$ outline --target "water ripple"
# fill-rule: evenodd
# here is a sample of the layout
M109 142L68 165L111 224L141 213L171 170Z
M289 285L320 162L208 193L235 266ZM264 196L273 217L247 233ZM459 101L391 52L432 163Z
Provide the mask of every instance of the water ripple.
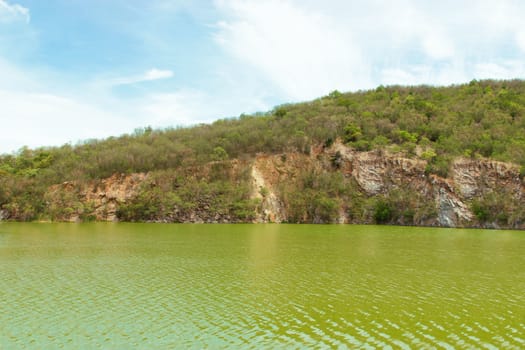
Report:
M449 233L439 234L409 229L403 238L388 231L370 232L368 227L351 233L352 225L335 228L314 227L319 233L309 232L310 226L302 226L306 232L288 232L296 226L268 226L98 225L45 226L51 231L42 233L39 225L4 226L0 256L0 348L166 348L362 348L525 349L525 273L515 269L516 265L525 266L525 240L523 235L505 236L505 242L500 242L497 237L466 231L457 246ZM487 259L490 247L498 247L498 261ZM487 239L487 244L466 244Z

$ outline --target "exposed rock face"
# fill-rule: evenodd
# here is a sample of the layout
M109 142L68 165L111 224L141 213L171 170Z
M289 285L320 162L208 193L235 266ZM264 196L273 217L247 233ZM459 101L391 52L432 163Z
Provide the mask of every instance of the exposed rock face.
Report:
M447 179L425 173L426 161L406 158L377 151L367 152L357 152L337 142L328 149L312 153L310 157L296 154L286 156L287 162L281 161L282 155L264 155L256 158L254 168L255 187L275 188L280 179L294 177L298 167L317 162L319 153L326 153L333 156L337 153L341 159L339 163L340 170L345 176L354 178L366 195L371 196L387 193L393 189L405 186L422 195L430 202L435 203L437 217L432 220L422 220L419 224L445 227L476 226L475 217L470 208L469 201L482 194L504 190L509 191L517 198L522 198L525 192L523 183L519 176L518 167L512 164L488 160L457 159L452 165L451 178ZM337 222L342 223L351 222L342 209ZM275 205L272 212L275 217L284 205ZM272 196L279 202L279 196L272 191ZM280 218L286 218L286 213L281 212ZM522 224L514 228L525 228Z
M340 143L336 143L331 151L339 152L347 163L345 167L346 173L354 177L358 183L368 195L373 195L383 193L391 188L392 185L406 183L408 179L413 180L423 179L427 177L424 172L426 164L424 161L386 155L381 152L355 152Z
M71 203L77 201L82 204L84 208L80 210L74 210L57 219L64 221L80 221L80 214L90 215L95 219L99 221L116 221L116 214L119 204L124 203L135 195L140 184L146 179L147 175L138 173L129 175L119 174L115 174L109 178L84 184L79 184L72 181L68 181L61 184L52 186L49 190L47 197L50 205L65 205L64 197L68 198Z
M519 176L518 167L511 164L488 160L457 159L452 165L449 179L425 173L426 162L422 160L412 159L377 151L365 152L357 152L336 141L331 147L313 149L309 155L294 153L271 155L261 154L252 159L250 172L253 198L260 201L255 217L255 222L283 222L287 220L286 207L280 185L282 181L295 181L304 169L324 169L328 171L340 171L347 179L354 179L365 196L384 195L397 188L407 188L420 196L431 206L435 207L435 215L431 218L416 219L416 224L448 227L469 226L477 226L475 215L471 211L471 201L487 193L508 193L515 198L523 200L525 191L524 183ZM93 219L103 221L118 220L116 215L119 205L127 202L137 194L139 187L147 178L148 174L115 174L109 178L81 185L74 182L65 182L51 187L49 191L49 204L59 206L65 196L73 196L84 205L84 215L88 210ZM200 206L193 212L180 213L175 210L166 220L170 222L229 222L230 217L220 217L214 218L207 214L207 206ZM339 217L332 222L346 223L361 222L348 217L346 210L349 203L342 203L339 209ZM75 221L81 219L82 210L75 210L56 219ZM337 154L337 170L332 169L332 165L326 163L326 159L333 159ZM8 218L9 212L0 211L0 220ZM525 228L525 223L520 222L511 227L518 228ZM234 165L231 171L237 171ZM232 164L238 164L235 159Z
M124 203L135 195L139 185L144 181L147 175L145 174L138 173L127 176L123 174L116 174L99 182L91 188L86 188L83 193L85 200L93 203L95 208L95 213L97 220L110 221L116 221L116 212L119 204Z
M436 176L432 176L431 181L433 187L435 199L438 211L438 225L446 227L455 227L471 221L473 219L473 215L466 204L458 197L450 183Z
M453 184L450 180L440 178L434 175L429 176L425 173L426 161L405 158L380 152L355 152L340 143L336 143L333 148L333 152L339 152L349 164L345 169L354 169L348 174L354 177L363 190L369 195L375 195L387 192L394 188L408 184L413 190L427 197L429 201L434 201L438 212L437 221L424 223L423 224L450 227L456 227L472 220L473 216L468 207L455 192Z
M488 190L500 188L510 189L513 194L518 195L522 190L522 183L519 177L519 171L518 167L512 164L488 160L483 161L463 159L458 159L453 163L452 170L452 178L462 196L466 199L470 199L483 193Z
M286 220L286 216L282 204L273 189L271 184L267 183L263 175L259 169L259 163L261 163L260 158L254 162L251 173L253 190L252 196L261 200L261 207L257 213L255 222L262 223L272 222L279 223Z

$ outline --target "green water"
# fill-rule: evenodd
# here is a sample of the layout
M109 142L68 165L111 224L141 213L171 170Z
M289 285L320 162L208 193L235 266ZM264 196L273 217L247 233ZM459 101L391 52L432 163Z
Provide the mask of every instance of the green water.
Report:
M328 347L355 348L525 348L525 232L340 225L171 225L149 224L38 224L2 223L0 227L0 348L123 348L165 349L178 348L297 348Z

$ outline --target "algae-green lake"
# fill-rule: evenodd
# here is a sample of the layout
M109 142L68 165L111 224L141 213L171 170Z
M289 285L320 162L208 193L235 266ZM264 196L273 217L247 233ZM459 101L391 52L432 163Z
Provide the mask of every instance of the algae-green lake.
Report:
M98 223L82 224L0 223L0 348L133 348L160 349L183 348L391 348L525 348L525 232L352 225L211 225Z

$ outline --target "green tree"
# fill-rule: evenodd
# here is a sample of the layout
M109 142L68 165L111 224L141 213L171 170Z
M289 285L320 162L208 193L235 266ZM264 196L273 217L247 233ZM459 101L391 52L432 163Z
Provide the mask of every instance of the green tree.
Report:
M345 126L344 131L344 140L346 143L350 142L354 142L359 140L361 138L362 134L361 128L353 123L350 123Z
M220 146L218 146L213 149L213 159L217 161L221 161L226 160L229 158L228 153Z

